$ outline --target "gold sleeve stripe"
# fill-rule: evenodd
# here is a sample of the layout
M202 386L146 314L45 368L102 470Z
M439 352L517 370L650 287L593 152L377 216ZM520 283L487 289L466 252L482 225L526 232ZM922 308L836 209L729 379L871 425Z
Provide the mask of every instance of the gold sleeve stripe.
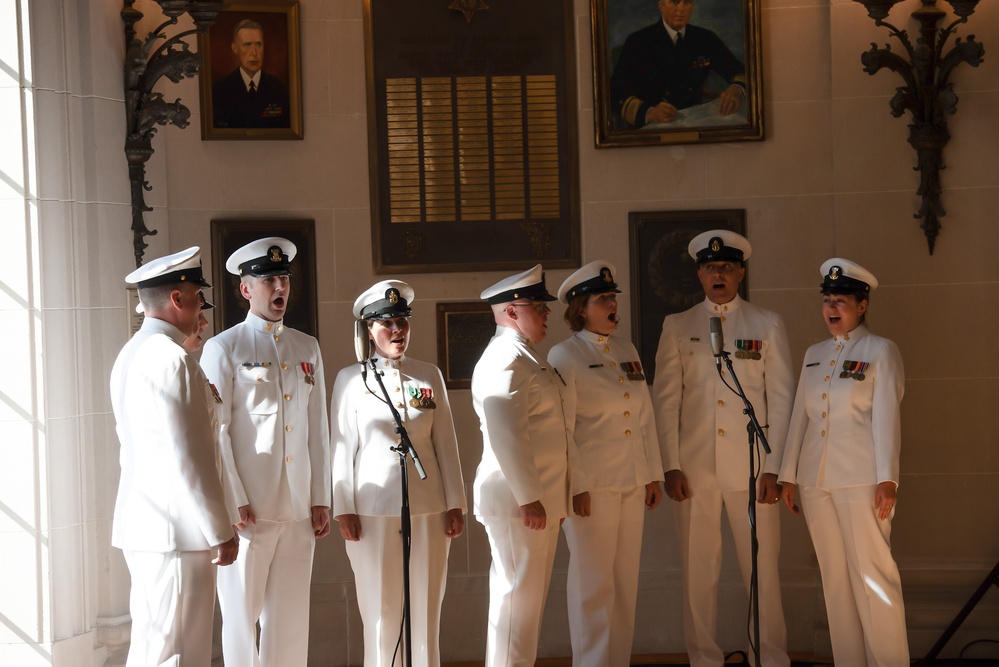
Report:
M622 107L621 114L625 121L634 126L641 124L644 124L644 119L642 119L643 123L637 123L636 118L640 109L644 103L642 100L634 96L629 97L623 102Z

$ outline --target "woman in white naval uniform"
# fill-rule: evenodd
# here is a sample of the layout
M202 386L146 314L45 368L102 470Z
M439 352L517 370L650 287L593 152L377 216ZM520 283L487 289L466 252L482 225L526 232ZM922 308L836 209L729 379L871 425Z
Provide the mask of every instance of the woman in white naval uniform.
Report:
M411 460L407 459L412 520L412 546L410 563L412 652L414 666L439 667L439 618L445 587L450 540L462 533L466 503L451 409L441 373L436 366L404 356L409 343L412 288L402 281L390 280L377 283L358 297L353 308L354 317L366 321L377 367L428 476L421 481ZM333 508L355 577L359 608L363 625L365 667L388 667L402 662L401 636L403 611L402 539L400 534L401 474L398 454L390 449L398 444L397 426L372 373L355 364L342 369L335 380L331 408L333 456Z
M779 478L785 505L796 515L795 495L799 495L820 568L834 660L837 667L901 667L910 665L900 577L889 546L899 476L900 430L900 404L904 391L904 370L899 352L894 342L870 333L864 321L872 291L879 285L874 275L849 260L833 257L822 265L823 316L832 338L809 347L805 355Z
M582 267L561 284L557 298L568 307L564 318L575 334L552 348L547 358L567 383L563 392L565 420L590 484L590 490L573 497L574 513L562 524L571 554L568 567L567 596L573 667L617 667L630 664L634 627L645 509L654 509L661 499L663 470L651 399L637 351L631 341L612 335L618 323L614 265L599 259Z

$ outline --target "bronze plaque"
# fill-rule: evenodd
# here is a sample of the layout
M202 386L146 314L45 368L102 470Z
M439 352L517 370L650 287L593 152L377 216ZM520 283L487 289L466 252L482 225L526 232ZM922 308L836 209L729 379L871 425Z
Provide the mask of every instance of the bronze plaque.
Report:
M438 366L441 370L448 389L469 389L473 370L484 349L497 330L491 308L487 302L437 303Z
M522 269L540 262L548 268L567 268L579 265L579 213L576 145L572 1L414 0L402 3L385 0L365 0L365 11L370 163L374 265L376 273Z

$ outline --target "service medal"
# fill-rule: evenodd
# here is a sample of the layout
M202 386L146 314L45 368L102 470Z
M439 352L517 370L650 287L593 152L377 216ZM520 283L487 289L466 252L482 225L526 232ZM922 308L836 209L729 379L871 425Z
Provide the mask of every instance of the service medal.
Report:
M762 341L750 339L737 339L736 344L737 350L735 358L751 360L759 360L763 357L760 352L762 348Z
M849 377L858 381L863 381L866 377L865 373L870 364L869 362L846 360L843 364L843 371L840 377L845 378Z

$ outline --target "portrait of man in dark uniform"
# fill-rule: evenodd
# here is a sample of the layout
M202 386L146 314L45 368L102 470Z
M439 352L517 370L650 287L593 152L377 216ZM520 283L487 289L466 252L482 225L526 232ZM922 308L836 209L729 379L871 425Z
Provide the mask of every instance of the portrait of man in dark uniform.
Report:
M276 77L263 70L265 59L265 39L262 25L250 19L245 19L236 23L232 32L231 52L238 61L238 66L228 74L216 80L212 86L213 120L215 128L289 128L291 123L290 100L287 86Z
M630 34L622 47L610 81L611 108L630 129L675 122L682 110L715 101L710 111L717 117L729 117L738 112L747 92L746 68L743 62L714 31L690 23L695 0L658 0L659 20ZM724 89L712 91L706 89L709 77L714 72L725 84Z

